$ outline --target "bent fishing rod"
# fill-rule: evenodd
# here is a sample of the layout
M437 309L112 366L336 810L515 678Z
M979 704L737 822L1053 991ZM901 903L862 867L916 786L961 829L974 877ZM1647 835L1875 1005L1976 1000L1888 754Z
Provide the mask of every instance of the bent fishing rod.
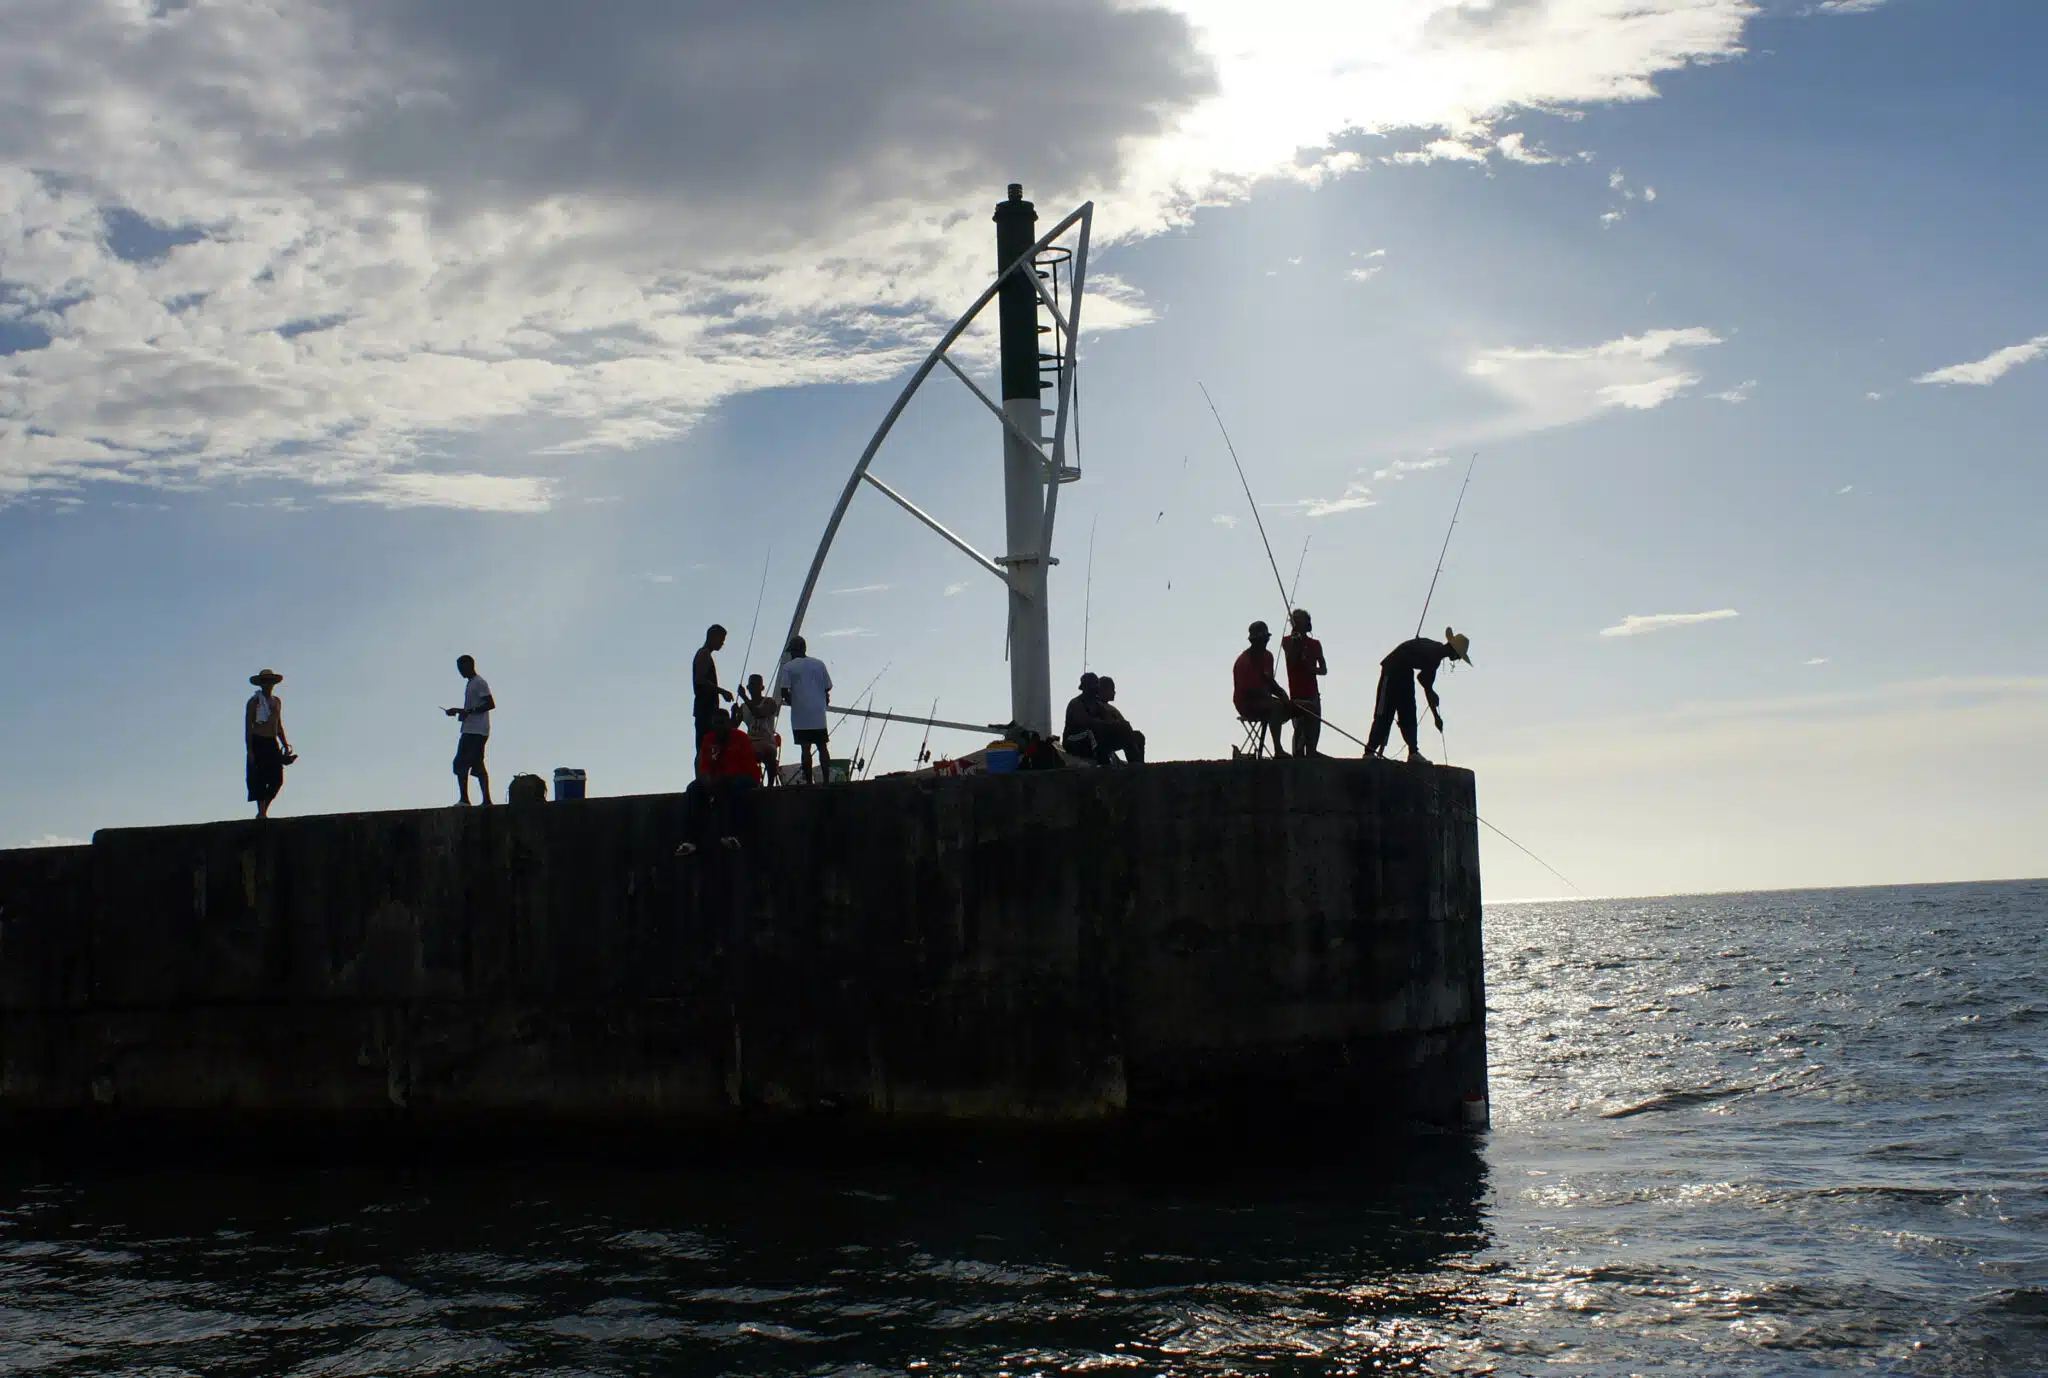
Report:
M1283 627L1291 614L1292 606L1287 586L1281 575L1255 499L1252 494L1245 471L1218 411L1205 386L1198 381L1198 386L1217 424L1238 475L1276 581L1276 586L1283 599Z
M1457 499L1450 525L1447 530L1437 563L1414 635L1419 637L1422 633L1422 628L1427 619L1435 588L1443 568L1451 538L1457 524L1463 501L1476 465L1477 451L1472 456Z

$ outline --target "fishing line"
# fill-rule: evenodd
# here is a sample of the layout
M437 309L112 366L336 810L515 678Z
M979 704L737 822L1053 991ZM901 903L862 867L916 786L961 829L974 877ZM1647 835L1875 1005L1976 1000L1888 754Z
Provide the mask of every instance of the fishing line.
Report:
M1293 588L1289 591L1288 600L1291 610L1294 606L1309 544L1312 540L1312 533L1304 539L1304 543L1298 563Z
M1089 639L1092 615L1092 571L1096 532L1099 521L1098 517L1092 521L1088 553L1087 574L1084 589L1084 622L1083 673L1087 672L1089 665Z
M1582 897L1587 897L1586 892L1555 868L1493 824L1474 813L1472 817L1567 885Z
M1453 516L1445 537L1437 566L1429 587L1415 633L1419 637L1422 633L1422 627L1427 618L1434 591L1441 573L1450 542L1473 471L1476 466L1477 452L1472 455L1455 507Z
M772 558L772 545L764 557L764 564L747 646L742 660L741 683L745 684L751 661L751 655L754 645L769 569L769 563Z
M1280 574L1258 507L1249 487L1245 472L1218 411L1203 384L1198 381L1198 385L1221 432L1236 469L1276 580L1276 585L1283 598L1283 625L1287 619L1285 614L1291 612L1291 602L1286 585Z
M922 767L929 759L929 740L940 699L936 695L925 725L926 730L920 746L915 766Z

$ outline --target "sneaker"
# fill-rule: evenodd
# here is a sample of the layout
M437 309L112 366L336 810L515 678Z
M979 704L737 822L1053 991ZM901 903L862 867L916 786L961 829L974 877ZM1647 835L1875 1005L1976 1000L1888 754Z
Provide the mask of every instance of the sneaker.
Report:
M1432 763L1419 751L1411 750L1406 758L1408 763L1414 765L1428 765Z

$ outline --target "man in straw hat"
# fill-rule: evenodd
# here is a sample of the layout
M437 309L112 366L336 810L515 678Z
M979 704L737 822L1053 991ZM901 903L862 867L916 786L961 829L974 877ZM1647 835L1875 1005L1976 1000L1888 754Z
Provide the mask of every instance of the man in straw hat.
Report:
M284 677L267 668L249 677L256 690L245 707L246 786L249 800L257 804L257 818L267 818L271 805L282 786L285 766L294 759L282 721L280 701L272 691Z
M1438 669L1446 659L1470 662L1468 638L1447 628L1443 642L1420 636L1400 644L1382 660L1374 717L1368 739L1367 756L1382 758L1397 715L1411 764L1428 764L1417 747L1416 683L1420 682L1439 732L1443 727L1439 698L1433 686Z

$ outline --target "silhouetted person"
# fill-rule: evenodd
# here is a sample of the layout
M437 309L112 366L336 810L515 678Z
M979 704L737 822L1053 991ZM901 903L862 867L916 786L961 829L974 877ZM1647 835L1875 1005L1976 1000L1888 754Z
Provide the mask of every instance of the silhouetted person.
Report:
M781 704L765 691L763 676L751 674L735 707L735 716L748 735L768 785L779 785L779 753L775 730Z
M801 774L805 783L812 783L812 752L816 750L822 775L829 781L830 773L827 714L832 683L828 670L822 662L808 656L805 640L799 636L789 643L788 656L778 672L777 693L782 703L789 707L794 740L801 751Z
M293 757L282 720L281 703L272 691L284 678L266 667L249 680L257 689L245 706L245 776L248 799L257 804L257 818L267 818L272 803L282 787L285 765Z
M470 805L468 782L472 774L477 781L483 805L492 804L485 757L490 728L490 714L495 705L488 682L476 672L474 659L465 653L457 658L456 668L465 681L464 701L461 707L444 709L445 715L461 719L457 749L452 765L458 784L460 805Z
M685 791L685 838L675 851L680 858L693 855L702 843L714 838L730 851L741 849L740 820L744 794L760 786L760 767L748 732L735 725L723 709L714 709L699 744L695 778Z
M1066 705L1062 730L1062 747L1068 754L1099 762L1107 758L1099 736L1106 722L1099 677L1091 673L1084 673L1077 684L1078 692Z
M1262 621L1254 621L1248 628L1249 647L1235 661L1233 669L1233 704L1240 720L1258 725L1254 750L1264 743L1270 731L1272 754L1277 758L1288 755L1281 745L1281 728L1294 715L1291 701L1275 680L1273 657L1267 648L1271 639L1269 627Z
M1410 763L1427 764L1417 745L1416 683L1420 682L1439 732L1443 727L1439 698L1433 686L1438 669L1446 658L1469 662L1469 639L1447 627L1443 642L1420 636L1400 644L1382 660L1374 717L1367 744L1367 757L1383 758L1391 727L1397 716Z
M725 643L728 634L722 625L713 624L707 630L704 644L695 653L692 664L693 716L693 742L700 742L711 724L711 714L722 711L721 699L729 701L734 697L731 692L720 687L714 655Z
M1328 673L1320 641L1310 635L1312 624L1309 612L1297 608L1290 614L1291 632L1281 640L1288 681L1288 690L1294 705L1293 747L1296 757L1315 755L1322 725L1319 677Z
M1097 686L1104 726L1104 744L1109 755L1121 750L1128 764L1144 764L1145 738L1143 733L1132 727L1115 704L1116 686L1112 677L1100 676Z

